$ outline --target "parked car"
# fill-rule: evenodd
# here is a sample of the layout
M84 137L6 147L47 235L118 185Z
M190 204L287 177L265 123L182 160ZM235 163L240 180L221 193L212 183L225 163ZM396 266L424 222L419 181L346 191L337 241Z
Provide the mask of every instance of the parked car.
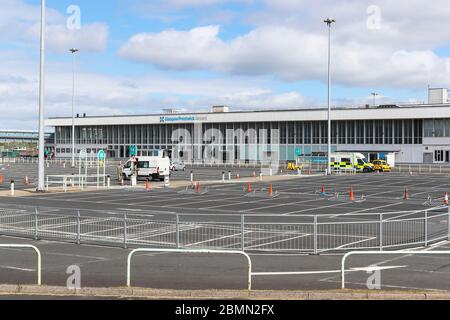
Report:
M185 171L186 169L186 167L184 163L180 161L174 161L171 163L172 167L172 171Z
M387 163L385 160L375 160L373 161L374 169L375 171L384 172L391 172L391 168Z

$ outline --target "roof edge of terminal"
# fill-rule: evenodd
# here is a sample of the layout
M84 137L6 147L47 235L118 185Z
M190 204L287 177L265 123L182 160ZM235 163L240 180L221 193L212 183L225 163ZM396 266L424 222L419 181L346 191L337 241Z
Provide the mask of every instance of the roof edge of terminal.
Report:
M417 104L396 104L373 106L366 105L364 106L340 106L332 107L332 110L371 110L391 108L393 109L398 108L414 108L437 107L450 107L450 102L446 103L438 104L429 104L425 103ZM204 115L219 114L212 111L194 111L190 112L182 111L184 112L173 114L162 113L144 114L133 114L111 115L100 115L79 117L80 119L87 118L111 118L134 117L159 116L164 117L184 116L193 115ZM303 107L299 108L286 108L248 109L238 110L226 112L225 114L252 113L282 112L302 111L306 112L311 111L322 111L327 110L327 107L322 107L312 108ZM54 119L71 119L71 117L48 117L49 120Z

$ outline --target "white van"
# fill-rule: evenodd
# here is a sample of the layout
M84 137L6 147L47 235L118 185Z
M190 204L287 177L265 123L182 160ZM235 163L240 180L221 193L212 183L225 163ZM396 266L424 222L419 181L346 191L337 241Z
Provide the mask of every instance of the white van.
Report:
M129 159L125 164L122 169L122 175L124 179L130 179L131 175L137 173L137 177L140 178L158 179L164 181L165 177L170 175L170 159L167 157L155 157L138 157Z

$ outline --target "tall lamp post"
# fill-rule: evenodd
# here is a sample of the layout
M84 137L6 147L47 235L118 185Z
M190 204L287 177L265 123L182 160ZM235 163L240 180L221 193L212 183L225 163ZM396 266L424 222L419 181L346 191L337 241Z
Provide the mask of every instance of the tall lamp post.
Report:
M376 98L379 94L374 92L370 94L373 96L373 107L377 106L376 105Z
M328 28L328 153L327 174L330 175L331 173L331 25L336 22L334 19L328 18L327 19L323 21L327 24Z
M45 192L45 164L44 166L45 158L45 132L44 116L45 112L44 98L45 82L45 16L46 2L45 0L41 0L41 19L40 42L40 80L39 103L39 140L38 173L38 182L37 191Z
M71 166L75 168L75 129L74 110L75 90L75 56L79 49L73 48L69 50L72 54L72 161Z

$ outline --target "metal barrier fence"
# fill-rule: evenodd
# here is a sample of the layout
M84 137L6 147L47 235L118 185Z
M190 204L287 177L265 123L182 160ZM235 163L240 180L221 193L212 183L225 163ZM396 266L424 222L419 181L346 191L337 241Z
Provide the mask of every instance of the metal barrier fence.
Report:
M25 207L21 209L15 208L0 208L0 234L30 238L85 243L101 244L114 246L189 249L209 249L272 252L295 252L313 254L328 252L344 252L353 250L396 249L426 246L441 240L450 240L450 207L442 207L429 210L376 214L287 216L273 215L178 215L150 212L141 215L117 213L95 212L76 212L62 214L52 209L31 209Z
M450 174L450 165L428 164L396 164L396 165L392 170L392 172L405 173L428 174Z
M244 252L240 251L218 250L203 250L195 249L197 250L179 249L157 249L139 248L130 252L127 259L127 281L126 283L127 287L131 287L131 262L133 255L139 252L166 253L174 253L185 254L189 253L194 254L192 253L201 254L232 254L244 256L246 258L247 266L247 290L250 291L252 290L252 262L250 256Z
M17 249L32 249L36 253L37 263L36 261L37 269L37 285L41 286L42 282L42 256L40 250L36 247L32 245L24 244L0 244L0 248Z

